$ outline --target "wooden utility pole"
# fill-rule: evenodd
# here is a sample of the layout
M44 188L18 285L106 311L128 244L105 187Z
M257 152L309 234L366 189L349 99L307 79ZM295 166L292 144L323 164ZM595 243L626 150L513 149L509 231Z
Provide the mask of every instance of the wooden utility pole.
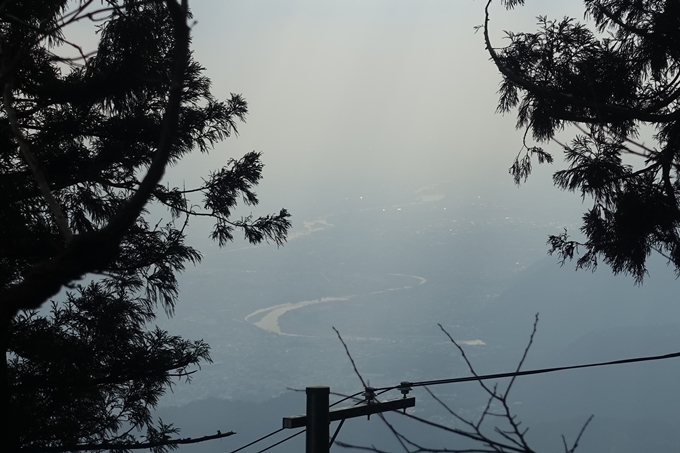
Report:
M330 422L329 413L329 399L330 387L316 386L318 387L306 387L306 394L307 398L306 403L307 416L306 423L307 427L306 436L306 453L328 453L329 449L329 426Z
M365 401L356 405L335 409L329 409L329 402L330 388L324 386L306 387L307 403L307 414L283 418L283 427L288 429L306 427L306 453L330 453L329 426L330 422L335 421L394 410L403 409L415 406L415 397L407 397L379 402L373 399L372 389L367 389Z

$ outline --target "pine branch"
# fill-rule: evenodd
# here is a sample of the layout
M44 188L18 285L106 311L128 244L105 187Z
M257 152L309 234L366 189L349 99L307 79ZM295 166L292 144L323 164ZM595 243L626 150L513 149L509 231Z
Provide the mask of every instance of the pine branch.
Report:
M99 451L103 450L120 451L130 450L149 449L167 446L170 447L180 445L191 444L224 438L237 434L232 431L224 433L218 430L217 434L194 438L169 439L160 441L125 443L108 442L52 447L46 447L22 448L17 451L21 453L57 453L79 451Z
M48 261L36 264L25 276L22 282L12 286L5 291L0 298L3 302L0 322L7 324L21 309L37 309L49 298L58 293L64 285L81 278L85 273L97 271L106 266L117 253L123 236L136 221L163 175L174 143L179 117L186 66L189 56L189 28L186 22L188 12L186 0L182 0L181 6L174 0L166 0L175 28L176 51L173 74L158 147L151 164L137 191L105 228L92 234L75 236L61 254Z
M67 219L64 213L52 192L42 167L37 159L31 149L31 145L22 132L18 122L16 112L13 106L13 97L11 83L6 83L3 95L4 106L13 132L19 144L21 152L25 161L29 167L40 189L41 194L47 203L54 218L60 232L67 242L71 240L73 235L69 228Z
M519 75L506 66L492 45L489 34L489 27L490 17L489 10L492 0L488 0L485 9L485 19L483 27L486 49L495 65L506 79L525 90L567 105L571 105L591 109L608 114L612 120L636 120L657 123L668 123L680 119L680 109L666 114L660 113L654 113L655 110L648 108L637 108L623 107L599 102L569 95L541 86L530 80ZM562 108L558 115L562 120L586 123L600 123L602 119L576 115Z

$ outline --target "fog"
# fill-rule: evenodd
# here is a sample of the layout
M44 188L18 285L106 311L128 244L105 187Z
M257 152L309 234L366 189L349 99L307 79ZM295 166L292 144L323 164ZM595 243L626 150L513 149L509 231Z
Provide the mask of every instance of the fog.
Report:
M257 1L241 2L204 0L193 5L195 20L193 46L196 58L206 67L218 97L226 98L230 92L242 93L251 106L247 124L241 125L239 138L225 141L209 156L188 159L169 177L173 180L196 180L208 169L223 165L227 157L237 157L250 150L262 151L267 168L261 188L263 207L303 207L311 202L316 203L343 190L356 194L367 189L393 190L407 185L416 188L440 180L455 181L459 190L484 193L514 190L506 171L521 146L521 132L515 131L515 117L495 114L500 77L484 50L483 36L473 28L483 22L483 3L472 1ZM578 1L565 2L542 2L509 12L496 4L492 11L495 43L502 45L503 29L534 28L536 14L581 14ZM547 183L549 172L529 184ZM531 190L525 190L517 196L530 196Z
M546 236L568 229L576 235L584 206L578 194L565 194L552 186L551 174L562 165L557 143L544 144L557 155L555 166L537 167L528 182L517 188L507 171L522 144L522 131L515 130L515 116L495 114L500 76L484 49L483 36L473 30L484 21L484 2L463 0L234 1L194 0L193 48L196 59L205 66L218 98L241 92L251 107L246 124L208 155L192 155L167 173L171 185L197 184L206 173L251 150L263 151L264 179L257 190L261 206L239 210L238 214L264 214L285 207L291 211L294 230L286 246L251 246L240 240L220 250L207 239L209 225L197 220L189 224L189 241L204 253L204 262L184 273L176 317L159 322L173 333L210 342L215 363L203 367L190 385L179 383L161 403L163 419L183 427L182 436L235 429L240 435L212 444L184 447L180 451L229 451L281 425L281 416L304 412L304 395L286 389L325 384L341 394L362 390L332 326L342 331L360 371L376 386L470 374L436 323L440 323L465 346L481 373L511 371L527 343L535 313L542 313L528 366L554 366L672 352L677 342L678 303L675 277L660 258L653 261L653 273L642 288L629 277L612 275L604 265L593 274L546 256ZM515 402L541 452L561 447L560 432L573 437L589 414L597 416L579 451L636 451L646 445L667 452L678 437L666 423L673 416L675 364L668 364L519 380ZM496 3L491 9L492 40L497 47L503 45L503 30L535 30L535 15L583 17L581 1L535 1L509 12ZM343 431L350 441L396 448L375 419L350 422ZM473 415L486 400L469 386L432 388L455 407ZM444 420L446 414L422 391L416 409L425 418ZM439 446L455 441L440 432L421 434ZM300 442L285 444L285 452L301 448ZM403 425L403 430L420 433L421 427Z

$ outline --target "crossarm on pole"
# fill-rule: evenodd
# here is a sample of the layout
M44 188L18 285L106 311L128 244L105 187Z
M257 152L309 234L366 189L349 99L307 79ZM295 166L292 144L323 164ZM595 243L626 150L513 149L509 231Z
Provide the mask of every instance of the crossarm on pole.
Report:
M415 406L415 397L407 397L380 402L362 403L358 405L334 409L329 409L329 421L335 421L383 412L397 410ZM283 428L290 429L303 427L307 427L307 415L298 415L283 418Z

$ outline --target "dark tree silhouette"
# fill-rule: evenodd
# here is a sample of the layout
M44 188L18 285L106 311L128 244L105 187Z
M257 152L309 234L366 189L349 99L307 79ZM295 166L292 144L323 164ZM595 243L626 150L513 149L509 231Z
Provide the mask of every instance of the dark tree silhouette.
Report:
M517 111L517 127L525 130L525 143L510 171L518 184L528 177L534 157L540 163L553 161L553 156L542 148L525 144L528 133L539 143L555 139L556 133L568 126L576 126L580 132L569 144L561 145L568 168L554 174L554 183L559 188L580 193L585 199L592 200L592 206L584 215L581 230L586 240L574 241L566 232L549 238L550 252L557 252L563 261L579 254L577 267L594 269L601 260L615 271L630 274L640 283L646 274L646 260L654 250L664 256L680 273L680 177L680 3L675 1L584 0L585 16L593 26L568 18L553 20L539 16L539 30L534 33L506 32L509 45L494 49L489 36L489 0L483 27L487 50L503 77L498 108L500 112ZM654 145L644 145L638 138L640 134L653 131ZM639 156L639 165L630 165L623 160L624 155ZM524 0L501 0L508 9L523 4Z
M173 426L152 422L150 410L175 378L189 378L201 361L209 360L208 346L201 341L188 341L148 326L159 307L171 314L178 295L176 273L202 258L199 252L185 243L184 229L192 216L207 216L214 220L213 238L223 246L240 230L251 243L266 241L282 244L291 225L286 211L258 218L230 218L239 199L248 206L259 203L253 189L263 176L259 152L251 152L208 175L201 187L183 189L160 185L166 165L175 163L195 149L206 152L216 143L237 132L237 122L244 120L248 105L239 94L221 102L210 94L210 81L190 53L190 13L186 0L53 0L25 0L0 3L0 211L0 337L6 358L0 362L0 437L4 451L128 450L136 448L167 449L196 439L175 439ZM80 45L64 38L69 26L89 20L98 28L97 52L85 55ZM151 221L145 209L150 202L168 207L171 220L164 224ZM37 310L64 288L68 300L52 303L51 312ZM218 438L231 434L226 432L205 437ZM147 430L144 438L136 437L138 430ZM203 197L200 206L189 197ZM69 49L79 56L66 58ZM77 283L90 273L94 278Z

